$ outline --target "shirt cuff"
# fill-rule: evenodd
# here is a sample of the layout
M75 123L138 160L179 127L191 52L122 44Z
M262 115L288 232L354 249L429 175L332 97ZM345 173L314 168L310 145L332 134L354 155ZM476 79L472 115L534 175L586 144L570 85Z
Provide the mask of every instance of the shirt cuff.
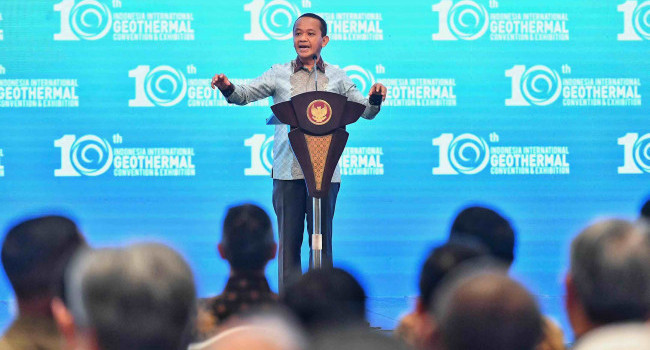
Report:
M369 104L372 105L376 106L380 106L382 102L382 95L378 94L371 94L369 98Z
M234 84L231 84L230 86L222 90L221 88L220 90L221 92L226 99L230 97L234 92L235 91L235 87Z

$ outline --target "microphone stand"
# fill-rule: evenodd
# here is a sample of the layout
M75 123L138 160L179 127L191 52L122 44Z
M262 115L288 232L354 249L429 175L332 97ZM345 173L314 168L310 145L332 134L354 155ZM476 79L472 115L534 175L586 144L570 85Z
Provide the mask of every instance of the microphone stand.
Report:
M312 197L312 205L313 227L311 241L311 269L322 269L322 246L323 248L322 239L322 223L321 198ZM315 91L318 91L318 71L317 64L318 56L313 54L314 65L313 68L315 71Z

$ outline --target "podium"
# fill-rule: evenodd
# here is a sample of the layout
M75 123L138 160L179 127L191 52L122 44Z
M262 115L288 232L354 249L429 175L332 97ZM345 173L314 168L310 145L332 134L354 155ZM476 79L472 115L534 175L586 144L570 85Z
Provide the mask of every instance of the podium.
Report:
M290 125L290 130L288 136L290 144L304 175L309 196L313 198L313 231L311 240L312 268L322 268L321 200L328 194L334 172L347 142L349 136L344 126L357 122L367 106L356 102L348 101L347 97L339 94L323 91L312 91L293 96L291 100L273 105L271 109L280 123Z

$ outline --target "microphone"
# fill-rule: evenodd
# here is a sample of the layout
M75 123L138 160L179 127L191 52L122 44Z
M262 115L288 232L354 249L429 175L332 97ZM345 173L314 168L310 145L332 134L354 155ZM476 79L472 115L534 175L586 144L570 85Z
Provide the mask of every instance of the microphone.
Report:
M312 58L314 61L315 79L315 91L318 91L318 71L316 63L317 63L318 57L315 53L312 57Z

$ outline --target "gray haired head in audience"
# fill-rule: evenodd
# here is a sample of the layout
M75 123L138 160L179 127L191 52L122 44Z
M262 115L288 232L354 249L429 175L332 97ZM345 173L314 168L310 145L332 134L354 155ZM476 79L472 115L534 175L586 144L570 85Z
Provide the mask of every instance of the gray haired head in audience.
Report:
M402 342L395 338L390 337L375 330L367 329L352 328L350 329L332 329L318 334L313 341L310 350L405 350L412 349Z
M191 329L195 315L196 294L192 272L183 258L175 251L161 244L151 243L147 244L136 244L122 249L104 249L84 252L75 257L66 272L65 285L66 306L73 317L75 332L92 338L100 350L131 350L138 349L173 350L186 349L190 339Z
M588 226L574 239L571 246L570 267L566 282L567 293L566 306L576 338L593 329L606 324L629 322L642 322L650 318L650 240L647 229L628 221L619 219L607 219Z
M432 306L434 317L438 324L439 342L447 350L532 350L543 338L543 319L535 298L520 284L507 276L505 269L471 267L461 267L445 284L434 300Z
M305 350L307 346L307 342L301 329L289 316L282 313L272 313L258 314L254 316L246 317L234 323L232 323L222 331L213 337L200 343L195 343L190 345L188 350L301 350Z

